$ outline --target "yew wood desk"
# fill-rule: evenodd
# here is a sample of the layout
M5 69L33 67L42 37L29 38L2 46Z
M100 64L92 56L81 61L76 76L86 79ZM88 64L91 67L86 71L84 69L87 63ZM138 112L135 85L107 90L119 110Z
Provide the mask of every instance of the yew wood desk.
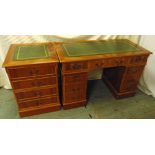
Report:
M16 98L19 110L19 113L21 117L48 112L59 110L61 105L60 104L59 100L58 83L58 66L59 60L52 44L50 43L32 43L30 44L12 44L10 47L3 65L6 69Z
M113 94L117 98L121 98L133 96L136 92L137 85L140 77L142 73L148 57L150 52L143 48L127 40L109 40L107 41L101 41L97 42L93 41L85 42L63 43L54 43L55 49L57 52L61 66L62 88L62 100L63 108L67 109L86 105L86 94L87 88L88 72L96 69L103 68L103 74L102 76L103 80Z

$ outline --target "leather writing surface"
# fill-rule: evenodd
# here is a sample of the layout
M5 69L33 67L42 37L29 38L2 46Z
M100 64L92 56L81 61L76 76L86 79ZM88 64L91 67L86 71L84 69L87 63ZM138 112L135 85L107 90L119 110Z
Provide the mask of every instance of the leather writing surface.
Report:
M124 40L120 40L122 41L115 41L97 42L92 42L74 43L66 43L62 44L62 47L64 51L65 56L71 57L78 56L83 56L96 55L103 54L114 53L129 52L133 52L142 50L137 47Z
M47 45L33 45L29 46L20 46L16 47L15 52L13 58L13 60L24 60L35 59L44 58L48 58L49 56Z

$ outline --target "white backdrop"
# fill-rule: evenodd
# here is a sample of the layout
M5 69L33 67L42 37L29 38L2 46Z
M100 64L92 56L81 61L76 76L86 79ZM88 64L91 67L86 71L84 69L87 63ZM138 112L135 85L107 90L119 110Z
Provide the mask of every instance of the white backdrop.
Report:
M144 35L146 36L142 36L140 41L140 45L149 50L154 54L151 54L148 59L147 64L145 67L143 74L141 77L138 88L144 92L149 95L153 95L151 96L155 97L155 36L153 35Z

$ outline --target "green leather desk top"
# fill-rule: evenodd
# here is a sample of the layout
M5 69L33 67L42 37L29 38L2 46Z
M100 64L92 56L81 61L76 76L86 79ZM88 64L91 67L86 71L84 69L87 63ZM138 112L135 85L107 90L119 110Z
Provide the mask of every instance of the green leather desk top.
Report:
M66 43L62 44L62 47L64 51L65 56L70 57L88 56L95 55L107 54L114 53L130 52L141 51L141 49L131 44L128 41L124 40L117 41L119 40L115 41L111 41L99 42L92 42L70 43Z
M25 60L36 59L47 58L49 57L48 48L47 49L48 45L31 45L29 46L20 46L16 47L15 52L13 58L13 60Z

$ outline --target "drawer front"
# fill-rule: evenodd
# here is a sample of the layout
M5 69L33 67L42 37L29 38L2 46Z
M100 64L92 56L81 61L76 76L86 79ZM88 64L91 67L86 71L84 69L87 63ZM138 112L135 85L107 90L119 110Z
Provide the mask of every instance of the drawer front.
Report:
M34 100L25 101L21 102L18 103L18 105L20 109L25 108L33 107L49 104L54 104L58 103L58 97L56 96L54 97L46 98Z
M66 92L65 93L63 97L63 102L65 103L69 103L74 102L81 101L86 99L86 93L82 91L78 92L74 93L76 92L73 93L69 92L70 93Z
M137 87L137 85L138 83L143 70L144 66L139 66L137 67L131 67L127 69L125 77L120 89L122 90L120 91L134 91Z
M75 83L64 85L63 90L63 100L65 103L69 102L67 103L81 101L86 99L86 95L87 83L86 83L82 81L79 83Z
M43 64L41 65L35 65L27 67L22 67L12 68L8 68L7 70L11 79L15 79L20 78L29 77L42 76L40 75L56 74L56 64Z
M62 64L62 71L65 72L75 71L86 70L88 69L88 63L86 62L76 62L72 63L66 63Z
M134 74L135 75L139 74L137 75L141 74L145 66L138 66L134 67L131 67L127 69L127 75L129 76Z
M134 91L137 87L137 86L139 79L138 81L136 76L131 76L129 77L128 78L124 80L123 84L120 90L121 92L126 91Z
M115 67L116 66L124 66L128 64L129 58L119 57L121 58L114 58L109 60L109 66Z
M121 58L112 58L106 59L94 60L89 62L89 70L97 69L109 67L122 66L124 66L128 64L128 60L130 60L128 58L124 58L120 57Z
M74 83L87 81L87 77L88 77L87 73L77 73L79 74L65 75L63 77L63 83L65 84Z
M148 56L144 55L140 56L135 56L130 58L129 63L131 65L144 64L146 64Z
M22 89L34 87L38 87L45 86L50 85L48 86L56 84L57 82L56 76L49 76L51 77L39 78L38 78L26 80L12 81L12 85L14 89Z
M82 83L73 84L69 84L64 86L64 92L69 93L73 93L74 94L75 93L86 92L87 83L86 83L80 82Z
M94 60L89 62L89 70L98 69L100 69L106 66L109 66L109 60L108 59L102 60L103 59L99 60Z
M37 90L33 90L22 92L15 93L16 96L18 100L22 100L32 98L37 98L42 96L57 95L57 88L55 87L53 88L48 88Z

